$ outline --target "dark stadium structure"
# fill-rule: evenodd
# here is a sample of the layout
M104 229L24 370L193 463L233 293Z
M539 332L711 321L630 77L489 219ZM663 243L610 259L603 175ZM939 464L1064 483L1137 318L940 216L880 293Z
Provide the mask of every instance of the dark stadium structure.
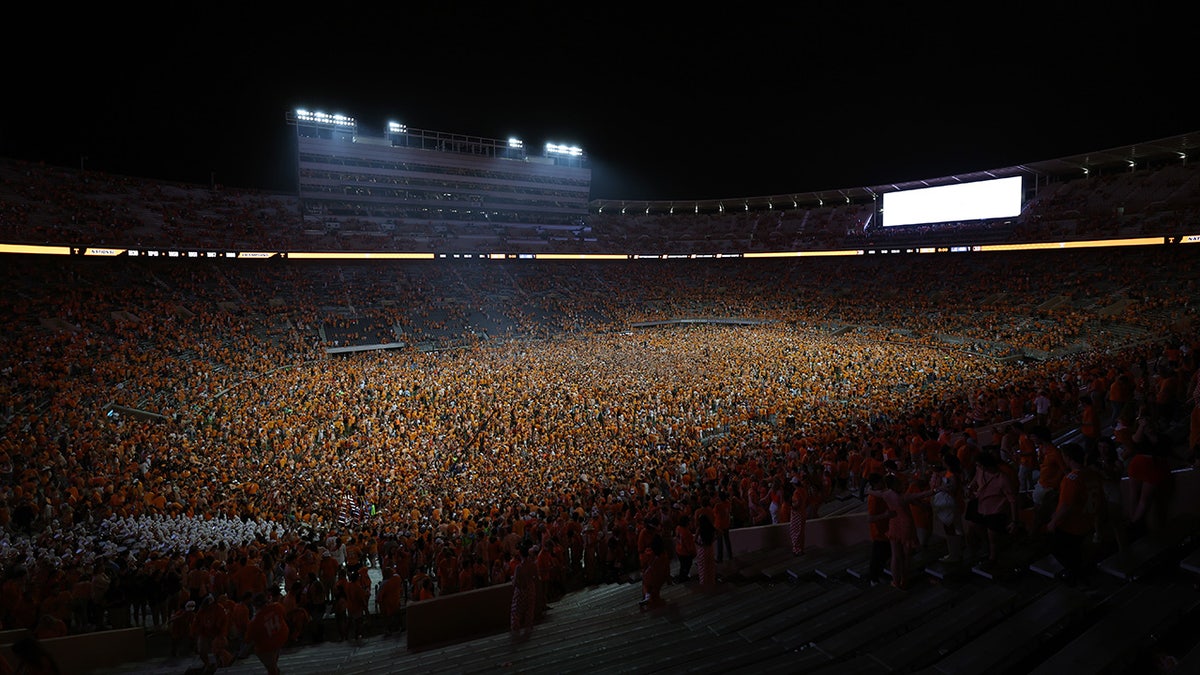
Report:
M211 662L222 672L264 672L247 632L255 596L278 594L290 632L278 662L283 673L524 672L915 672L928 673L1197 672L1200 650L1200 338L1200 132L966 175L790 194L667 202L592 200L583 149L394 127L372 136L350 119L295 111L297 191L285 194L176 183L15 161L0 161L0 251L4 272L0 445L0 655L11 665L31 650L48 655L63 673L179 673ZM1014 212L886 226L888 195L1019 178ZM524 542L539 571L532 633L516 639L513 574ZM986 491L996 464L1017 518L965 522L970 481ZM703 536L694 568L685 550L699 523L725 518L728 552ZM898 503L921 538L872 531L877 512L896 519ZM929 493L957 482L957 520L939 521ZM878 542L905 553L909 569L881 564Z

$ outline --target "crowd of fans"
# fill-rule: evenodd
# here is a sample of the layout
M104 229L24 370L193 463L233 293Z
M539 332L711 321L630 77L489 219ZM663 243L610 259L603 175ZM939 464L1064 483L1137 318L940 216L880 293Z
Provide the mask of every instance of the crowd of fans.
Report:
M43 636L133 624L178 628L211 597L232 616L277 589L296 640L320 639L318 615L333 614L344 637L354 637L366 612L395 618L404 602L510 581L525 541L547 596L649 567L642 555L658 535L673 559L679 523L714 523L718 538L696 554L698 562L730 554L715 543L732 528L793 520L793 503L808 518L835 495L862 493L869 479L896 481L893 490L955 470L960 488L972 482L977 453L1019 470L1029 444L1044 463L1045 430L1084 422L1083 391L1113 437L1096 439L1084 461L1120 478L1149 438L1164 439L1195 410L1196 344L1159 326L1152 340L1126 345L1113 342L1042 361L1008 361L905 337L929 320L930 300L912 294L879 302L877 316L797 284L791 297L810 305L791 315L783 294L748 270L748 281L724 270L719 292L700 268L656 269L617 280L590 269L602 293L572 297L540 291L574 283L568 268L525 277L526 268L512 268L525 298L554 298L509 312L510 339L465 341L455 350L384 349L340 358L323 353L324 302L383 308L378 295L399 287L334 268L224 268L14 259L4 309L12 338L4 343L5 432L0 441L0 513L5 627L28 627ZM434 272L400 301L421 314L454 293L466 304L499 292L500 278L468 266ZM757 326L693 325L633 330L631 320L676 314L763 317ZM1087 269L1052 281L1032 275L1026 289L1037 296L1087 285ZM963 526L964 543L996 547L996 527ZM879 332L833 331L816 319L836 314L842 324L870 320ZM880 264L879 271L936 295L945 288ZM398 579L390 590L362 588L372 565ZM850 265L836 283L849 290L878 283ZM1054 505L1043 491L1013 489L1023 503ZM1137 524L1154 513L1150 498L1129 519ZM557 325L533 319L558 315L576 322ZM1052 495L1053 470L1037 467ZM698 564L697 573L711 579L711 564ZM948 311L941 330L959 327ZM1058 522L1047 505L1042 526ZM285 287L287 305L270 302Z
M905 555L928 542L939 492L953 492L951 556L995 558L1012 533L1012 507L1037 510L1033 535L1049 536L1074 575L1080 519L1058 509L1062 476L1097 476L1112 517L1102 522L1118 544L1155 523L1169 450L1198 440L1194 254L1179 246L1105 253L910 256L846 260L569 263L474 262L380 265L10 258L5 260L7 338L0 345L3 426L0 447L0 628L25 627L44 637L133 624L162 629L216 662L253 647L249 621L267 605L284 617L290 642L325 639L323 616L336 617L337 638L357 638L368 615L400 631L405 603L513 580L521 564L551 599L575 587L643 571L646 604L659 603L664 561L710 585L733 528L788 522L796 554L804 554L803 522L836 496L860 495L889 522L907 510L888 546L896 582L903 585ZM1052 432L1076 425L1088 431L1078 447L1053 448ZM1134 478L1137 496L1127 513L1112 493L1112 482ZM668 324L678 318L745 318L748 325ZM341 357L326 348L392 346ZM970 494L978 494L977 515L966 512ZM384 580L372 588L367 571L374 567Z

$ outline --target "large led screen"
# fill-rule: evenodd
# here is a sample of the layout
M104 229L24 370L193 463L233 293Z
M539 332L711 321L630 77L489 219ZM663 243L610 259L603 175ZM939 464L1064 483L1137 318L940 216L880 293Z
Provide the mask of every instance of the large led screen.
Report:
M882 223L884 227L930 223L943 223L1014 217L1020 214L1022 191L1022 177L1015 177L884 193L882 207Z

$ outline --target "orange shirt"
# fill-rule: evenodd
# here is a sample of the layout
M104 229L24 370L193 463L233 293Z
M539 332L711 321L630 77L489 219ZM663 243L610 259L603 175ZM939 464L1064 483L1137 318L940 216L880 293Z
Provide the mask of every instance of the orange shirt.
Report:
M234 603L233 608L229 611L231 627L235 635L244 635L249 626L250 618L250 609L244 602Z
M1169 471L1161 462L1151 455L1140 453L1129 460L1126 471L1129 478L1139 482L1156 485L1168 479L1170 475Z
M1075 535L1084 535L1090 532L1095 525L1096 509L1103 497L1096 498L1096 492L1102 490L1095 478L1086 472L1071 472L1061 479L1058 507L1067 509L1056 526L1058 530Z
M864 468L863 473L864 477L868 477L873 474L877 474L882 475L884 472L883 460L875 457L867 457L864 462Z
M1046 489L1051 489L1058 487L1068 469L1059 450L1052 443L1045 443L1041 448L1041 459L1039 471L1039 484Z
M1080 431L1082 435L1089 439L1096 439L1099 434L1095 411L1093 405L1084 405L1082 410Z
M229 626L229 620L225 608L219 603L214 602L202 607L196 612L195 617L191 625L192 634L199 637L216 638L226 634Z
M1118 404L1124 404L1129 402L1133 397L1133 389L1132 384L1128 379L1118 378L1112 382L1109 388L1108 397L1110 402Z
M1018 438L1019 458L1020 465L1027 468L1036 468L1037 464L1037 452L1035 444L1027 434L1021 433Z
M347 582L344 586L346 597L346 608L351 617L357 617L361 616L366 612L368 603L368 595L366 590L364 590L360 584L353 582Z
M929 530L932 526L932 508L930 500L927 496L926 498L915 500L909 503L909 510L913 518L914 524L917 528ZM927 490L928 486L917 480L909 481L906 493L911 494L917 494Z
M404 581L400 576L394 574L384 581L380 587L378 593L378 598L380 609L384 615L392 616L399 611L403 604L404 594Z
M854 451L848 454L847 465L848 471L857 475L861 475L860 472L864 462L864 458L860 452Z
M249 623L245 635L246 641L254 645L255 652L271 652L282 648L286 643L289 636L286 618L286 610L280 602L271 602L259 609Z

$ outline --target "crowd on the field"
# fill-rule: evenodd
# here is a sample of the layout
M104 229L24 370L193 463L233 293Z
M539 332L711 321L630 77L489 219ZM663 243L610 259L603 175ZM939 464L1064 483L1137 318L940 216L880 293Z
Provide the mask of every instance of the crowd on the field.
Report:
M676 561L679 521L716 526L712 563L729 554L722 535L732 528L793 520L793 507L812 517L834 495L863 494L870 474L921 479L947 471L942 453L953 449L962 486L972 478L974 453L993 452L1019 478L1036 431L1086 423L1084 399L1094 403L1092 425L1112 432L1093 447L1120 474L1140 447L1156 447L1195 407L1195 351L1183 336L1112 352L1089 352L1017 366L951 348L937 348L874 333L837 335L791 322L567 333L540 340L477 344L452 351L387 351L346 358L320 357L320 343L292 330L281 341L250 330L269 319L217 309L228 289L198 270L152 271L155 283L124 283L109 269L72 269L76 277L37 280L57 292L37 299L19 291L4 301L13 339L5 342L7 429L0 443L0 522L4 539L4 626L29 627L43 636L120 625L180 626L172 617L211 595L233 616L258 593L279 588L297 639L312 639L313 614L335 613L348 636L364 614L395 614L402 602L509 581L528 542L549 596L641 568L656 535ZM371 565L400 580L400 596L367 587L371 608L347 584L364 585ZM683 278L670 279L672 298L699 313L710 299L686 295ZM293 307L285 321L320 323L314 306ZM1017 483L1015 495L1049 504L1033 483ZM748 284L727 293L724 309L749 312L751 301L730 292ZM161 419L107 406L115 398L162 415ZM228 274L245 295L259 284ZM902 325L900 309L874 323ZM779 320L785 314L767 305L762 315ZM923 300L915 299L909 313L922 316ZM1044 483L1055 474L1038 465ZM696 573L710 579L708 561Z
M625 267L620 275L585 266L587 283L571 268L447 267L395 272L293 266L250 268L29 261L10 266L11 293L1 300L10 338L2 343L5 434L0 439L0 623L49 636L130 624L174 630L182 648L200 635L213 658L238 652L257 599L277 593L293 641L355 636L368 616L399 630L404 603L512 580L522 564L535 565L545 597L635 571L650 572L645 601L655 603L663 565L695 564L695 579L712 584L714 564L728 556L731 528L789 522L803 551L803 522L836 496L894 500L887 490L935 491L946 482L964 488L992 467L1012 483L1013 504L1037 506L1042 530L1057 528L1055 478L1074 469L1046 446L1048 429L1091 428L1081 461L1114 480L1146 467L1139 484L1159 480L1177 430L1191 424L1188 448L1197 446L1195 332L1173 333L1157 307L1188 319L1190 288L1155 285L1188 264L1181 253L1153 258L1133 254L1105 262L1146 265L1128 279L1144 294L1131 309L1103 318L1079 301L1066 310L1035 311L1045 297L1092 298L1102 308L1114 305L1094 269L1067 270L1035 257L950 259L937 267L778 265L740 274L731 269ZM378 323L449 336L456 350L393 349L340 357L325 355L321 331L353 330L331 307L378 311ZM966 520L967 492L961 491L950 523L962 537L960 555L996 553L1010 521ZM986 334L1016 350L1092 341L1092 346L1041 361L997 359L972 346ZM684 316L756 317L762 324L630 328L638 321ZM1114 522L1149 527L1156 513L1151 488ZM936 518L932 494L911 501L914 538ZM460 340L480 315L506 328L501 339ZM1119 325L1146 329L1142 342L1122 344L1107 329ZM324 615L337 617L338 636L322 635ZM371 587L369 569L382 569L383 584ZM1005 292L988 292L1005 268ZM1020 317L1029 331L1004 333ZM706 532L694 553L686 537Z

